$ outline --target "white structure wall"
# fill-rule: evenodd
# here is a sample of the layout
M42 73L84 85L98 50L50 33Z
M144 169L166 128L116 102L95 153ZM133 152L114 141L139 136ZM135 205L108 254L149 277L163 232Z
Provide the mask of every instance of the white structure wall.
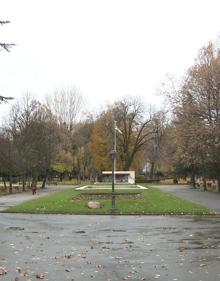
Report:
M115 174L116 182L120 183L120 182L124 183L123 182L131 183L129 184L134 184L135 182L135 171L115 171ZM103 171L102 173L104 178L106 175L106 179L111 177L110 176L112 175L112 171Z

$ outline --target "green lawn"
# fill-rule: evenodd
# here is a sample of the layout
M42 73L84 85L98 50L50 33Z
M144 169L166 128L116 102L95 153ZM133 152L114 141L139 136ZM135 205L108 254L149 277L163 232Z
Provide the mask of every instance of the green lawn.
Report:
M169 214L173 214L177 215L182 214L212 214L212 211L204 207L162 192L154 188L150 188L146 190L120 190L116 191L116 207L119 214L155 214L160 215ZM7 212L35 213L68 214L109 214L111 207L111 198L107 200L105 199L98 199L102 206L102 209L90 209L86 206L89 200L83 200L77 197L87 194L102 193L109 194L112 190L88 190L84 191L68 190L67 190L29 201L8 209ZM121 200L119 194L136 194L136 198L132 199L128 198Z

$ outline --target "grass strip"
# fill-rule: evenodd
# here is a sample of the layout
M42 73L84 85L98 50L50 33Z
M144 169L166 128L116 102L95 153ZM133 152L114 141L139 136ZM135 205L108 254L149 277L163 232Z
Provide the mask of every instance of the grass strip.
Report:
M142 214L149 215L191 215L214 214L212 210L186 200L178 198L172 195L163 192L151 187L147 187L150 189L144 190L120 190L116 191L116 206L118 214L133 215L138 215ZM102 208L98 209L89 209L87 206L89 200L80 200L78 195L83 194L111 194L111 190L88 190L84 191L66 190L57 193L22 203L22 204L9 208L6 212L26 213L65 214L98 214L103 215L110 214L111 204L110 195L107 200L105 199L98 200L101 204ZM117 194L140 194L140 198L134 197L134 199L121 199Z

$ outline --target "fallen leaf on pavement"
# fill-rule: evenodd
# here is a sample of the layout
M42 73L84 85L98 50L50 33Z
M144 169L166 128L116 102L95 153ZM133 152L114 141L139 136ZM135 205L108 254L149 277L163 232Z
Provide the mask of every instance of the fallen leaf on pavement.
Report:
M65 269L65 272L70 272L72 270L68 269Z
M43 273L37 273L36 276L37 279L44 279L45 278L45 274Z
M4 275L8 273L5 267L0 267L0 275Z
M16 272L21 273L22 270L21 267L17 267L16 270Z

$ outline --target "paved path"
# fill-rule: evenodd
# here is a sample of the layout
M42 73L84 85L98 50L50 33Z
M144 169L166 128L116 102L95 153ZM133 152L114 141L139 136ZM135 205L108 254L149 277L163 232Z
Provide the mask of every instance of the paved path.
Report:
M195 203L197 203L215 211L216 213L220 214L220 193L205 192L197 189L195 189L188 185L157 185L159 186L154 186L162 191L173 194L174 195L181 198L186 199Z
M2 196L0 198L0 212L5 210L10 207L13 206L17 205L25 201L30 200L37 198L56 192L66 189L71 188L73 188L73 186L57 186L49 185L51 186L46 186L46 188L44 189L38 189L36 194L34 195L32 195L32 191L31 190L26 192L13 194Z
M199 218L188 216L119 216L41 215L19 214L8 214L2 213L0 221L0 265L8 271L7 275L0 276L1 281L17 280L21 281L28 280L37 281L36 274L40 273L45 276L43 280L56 281L66 280L73 281L121 281L125 280L138 281L142 280L149 281L208 281L215 281L220 280L219 264L220 260L220 217L206 217ZM24 274L30 276L24 279Z
M166 281L195 281L204 280L215 281L220 280L219 264L220 260L220 216L197 217L193 216L115 216L46 215L16 214L2 213L0 221L0 267L6 268L7 274L0 276L1 281L16 280L38 280L35 276L45 276L44 280L58 281L63 280L72 280L87 281L91 280L102 281L114 281L127 280L138 281L142 280L151 281L157 280ZM187 186L162 186L163 190L174 194L183 198L196 200L203 197L203 192L192 190ZM5 200L5 204L16 204L34 198L30 192L28 193L1 197L0 200ZM35 197L44 195L64 188L55 186L39 192ZM218 194L204 193L213 205L214 200L210 196L219 200Z

